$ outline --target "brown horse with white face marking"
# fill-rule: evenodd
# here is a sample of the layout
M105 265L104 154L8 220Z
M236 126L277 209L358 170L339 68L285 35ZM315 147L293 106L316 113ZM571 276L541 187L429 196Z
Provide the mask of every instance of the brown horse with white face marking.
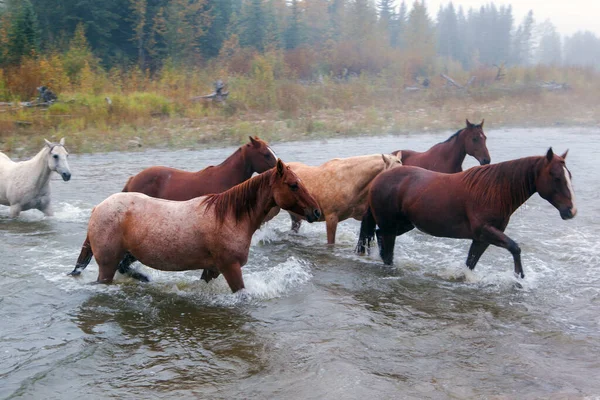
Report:
M566 152L561 156L556 156L550 148L545 156L523 158L492 165L474 167L461 173L453 174L438 173L415 167L405 166L381 174L374 180L369 193L368 209L363 219L357 249L357 253L364 253L375 233L375 226L379 226L376 232L382 258L385 264L392 264L396 237L415 228L434 236L473 240L465 263L472 270L481 256L490 244L505 248L514 256L514 272L524 278L520 255L521 250L517 243L503 233L513 212L536 192L556 208L563 219L573 218L577 212L570 173L565 164Z
M246 264L252 235L258 229L269 210L276 206L303 215L310 223L320 218L320 211L316 202L298 178L282 161L278 160L276 167L220 194L214 194L182 202L155 199L139 193L118 193L111 196L95 207L90 218L87 236L99 268L98 283L111 283L120 263L126 253L153 268L168 271L179 271L201 269L211 271L204 278L208 281L222 273L233 293L245 287L240 268Z
M410 150L399 150L391 154L401 153L402 165L416 166L437 172L450 173L462 172L462 164L467 154L477 159L481 165L489 164L491 160L486 144L486 136L483 130L484 120L479 124L472 124L466 119L466 127L458 131L445 141L435 145L425 152L418 152Z
M277 161L275 154L268 144L257 137L249 137L250 142L242 146L218 166L211 166L196 172L190 172L162 166L154 166L146 169L129 179L123 189L124 192L139 192L154 197L171 200L183 201L208 194L215 193L220 193L232 187L249 179L254 172L261 173L274 167Z
M339 222L349 218L360 220L366 209L366 202L369 185L376 176L383 171L401 165L399 157L391 155L375 154L370 155L333 159L319 166L310 166L297 162L289 163L290 168L299 176L320 205L322 212L321 220L326 222L328 244L334 244L337 227ZM302 216L297 216L290 213L292 220L292 229L298 232Z

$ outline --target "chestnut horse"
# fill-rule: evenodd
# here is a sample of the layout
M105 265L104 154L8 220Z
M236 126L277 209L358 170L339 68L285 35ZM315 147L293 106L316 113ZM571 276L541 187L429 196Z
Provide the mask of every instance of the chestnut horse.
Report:
M209 194L223 192L249 179L254 172L262 173L275 166L277 160L275 154L266 142L256 137L249 137L250 142L240 147L229 157L217 166L210 166L196 172L190 172L162 166L154 166L146 169L134 176L130 177L122 191L127 192L140 192L152 197L173 200L183 201ZM86 239L83 243L76 269L70 275L77 275L87 266L92 256L89 240ZM120 267L120 272L124 274L132 274L139 279L144 279L128 268L135 260L127 255Z
M183 201L208 194L215 193L220 193L232 187L249 179L254 172L261 173L275 166L277 159L274 152L267 143L257 137L249 137L250 142L242 146L218 166L210 166L196 172L190 172L162 166L154 166L146 169L129 179L122 191L127 192L140 192L152 197L173 200Z
M210 271L205 280L209 281L222 273L233 293L245 287L240 268L246 264L252 235L258 229L269 210L276 206L303 215L310 223L320 218L320 211L316 202L298 178L282 161L278 160L276 167L220 194L213 194L182 202L152 198L140 193L118 193L111 196L94 208L89 222L87 236L99 268L98 283L108 283L112 281L121 261L126 254L150 267L166 271L178 271L202 269Z
M463 162L467 154L477 159L481 165L489 164L491 160L486 144L486 136L483 131L484 120L478 125L470 123L467 118L466 123L466 127L458 131L445 141L435 145L425 152L418 152L410 150L397 150L391 154L401 153L402 164L407 165L416 166L437 172L450 173L454 173L461 172Z
M334 244L338 222L351 218L360 220L366 209L366 202L369 185L376 176L383 171L401 165L399 157L391 155L375 154L370 155L333 159L319 166L310 166L297 162L292 162L287 165L300 177L310 192L321 206L322 214L320 221L326 222L328 244ZM302 217L290 213L292 220L292 230L297 232L300 226Z
M385 264L392 264L395 240L398 236L415 228L434 236L473 240L465 264L473 270L479 259L490 244L505 248L514 256L514 272L524 278L519 245L503 233L512 213L536 192L560 211L562 219L572 219L577 213L570 172L565 165L566 152L561 156L555 155L550 147L545 156L523 158L491 165L475 167L461 173L453 174L437 173L416 167L404 166L381 174L374 180L369 193L368 208L362 221L357 251L363 254L373 238L376 225L380 226L376 232L381 256Z

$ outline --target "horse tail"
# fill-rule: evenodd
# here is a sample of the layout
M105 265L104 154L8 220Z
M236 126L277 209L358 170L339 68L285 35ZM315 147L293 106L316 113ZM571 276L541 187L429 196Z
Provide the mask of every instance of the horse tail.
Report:
M132 177L129 177L123 189L122 188L122 192L129 192L129 191L128 187L132 180L133 180L134 176L130 176Z
M82 246L82 248L74 269L69 275L76 276L80 275L81 273L87 266L91 260L93 253L90 243L89 236L87 236Z
M365 251L369 251L371 243L375 236L376 222L371 209L369 205L363 215L361 225L359 237L356 249L357 254L365 254Z

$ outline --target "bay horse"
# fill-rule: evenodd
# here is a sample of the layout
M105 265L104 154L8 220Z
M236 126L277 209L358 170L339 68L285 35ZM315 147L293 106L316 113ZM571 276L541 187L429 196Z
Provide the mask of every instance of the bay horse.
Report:
M385 264L392 265L396 237L416 228L433 236L473 240L465 264L472 270L490 244L505 248L512 254L514 261L514 273L524 278L520 255L521 250L517 243L507 236L504 231L513 212L536 192L556 208L564 220L573 218L577 212L570 173L565 164L566 152L561 156L555 155L550 147L545 156L522 158L493 165L479 166L457 174L443 174L412 166L404 166L381 174L374 181L369 192L368 207L362 222L357 248L358 254L363 254L373 238L376 226L380 226L376 232L381 257Z
M183 201L209 194L223 192L249 179L255 172L261 173L275 167L277 160L276 155L266 142L256 137L249 137L250 142L240 147L230 156L220 164L216 166L210 166L196 172L190 172L162 166L154 166L146 169L134 176L129 178L122 191L143 193L152 197L170 200ZM92 255L89 241L86 239L82 245L78 266L70 275L78 275L87 265L91 259ZM143 279L128 267L135 261L128 253L121 265L120 272Z
M350 218L361 220L366 208L366 202L369 185L376 176L383 171L401 165L399 156L383 154L369 155L332 159L319 166L310 166L297 162L292 162L287 165L300 177L310 192L319 203L322 213L320 220L326 222L328 244L335 244L337 225L340 221ZM292 220L292 230L297 232L301 223L302 216L290 213Z
M202 269L210 271L205 277L207 282L222 273L233 293L244 288L241 267L246 264L252 235L260 226L267 213L275 206L303 215L310 223L320 218L320 210L315 200L309 193L301 181L282 161L278 160L275 168L269 170L222 193L199 197L183 202L152 198L144 194L132 192L124 192L113 194L93 209L88 226L87 237L99 269L97 283L111 283L121 261L126 254L148 266L165 271L178 271Z
M196 172L190 172L162 166L155 166L147 168L129 179L122 191L127 192L140 192L152 197L173 200L183 201L208 194L215 193L220 193L232 187L249 179L255 172L261 173L275 167L277 160L276 155L266 142L256 137L249 137L250 142L237 149L233 154L217 166L210 166Z
M0 204L10 206L10 218L17 218L22 211L37 209L41 211L47 216L53 216L53 211L51 206L50 189L50 176L53 171L58 173L64 181L70 181L71 173L67 159L69 154L64 145L66 139L62 138L59 143L52 143L45 139L45 145L34 157L29 160L18 162L13 161L3 153L0 153Z
M401 153L402 164L407 165L416 166L437 172L450 173L462 172L462 165L466 155L474 156L481 165L486 165L490 163L491 159L486 144L487 137L483 131L484 120L479 124L472 124L467 118L466 123L466 128L461 129L444 141L433 146L428 150L424 152L418 152L410 150L397 150L391 154Z

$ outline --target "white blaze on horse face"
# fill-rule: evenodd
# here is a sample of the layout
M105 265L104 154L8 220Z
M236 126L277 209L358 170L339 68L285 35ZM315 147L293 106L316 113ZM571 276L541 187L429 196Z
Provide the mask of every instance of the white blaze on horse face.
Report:
M573 216L575 216L577 212L577 208L575 204L575 195L573 190L571 181L569 173L566 167L563 167L564 173L568 188L570 192L572 204L572 208L571 213L572 211Z

